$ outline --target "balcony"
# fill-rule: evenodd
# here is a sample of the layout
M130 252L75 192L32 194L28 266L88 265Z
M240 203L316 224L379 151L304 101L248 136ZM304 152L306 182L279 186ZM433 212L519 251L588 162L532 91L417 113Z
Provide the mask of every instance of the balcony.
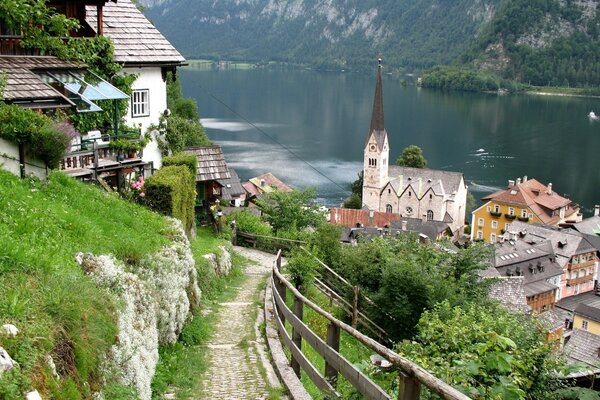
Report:
M516 215L512 214L507 214L509 213L505 214L504 213L505 218L510 220L514 220L516 217Z
M593 274L589 274L587 275L575 278L569 279L567 279L567 286L575 286L578 284L584 283L585 282L592 281L593 277Z
M499 212L494 211L490 211L490 215L495 218L498 218L502 216L502 213L498 211Z
M587 261L576 264L569 264L567 269L569 270L567 271L577 271L582 269L586 269L590 268L595 267L595 260L590 260L592 261Z
M527 222L529 221L529 217L521 217L523 216L519 217L518 216L518 220L523 222Z

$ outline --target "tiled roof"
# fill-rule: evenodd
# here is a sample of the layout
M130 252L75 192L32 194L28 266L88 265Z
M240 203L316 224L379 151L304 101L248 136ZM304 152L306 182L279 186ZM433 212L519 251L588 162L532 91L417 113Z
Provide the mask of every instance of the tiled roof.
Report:
M578 231L584 233L592 235L600 235L600 216L592 216L594 217L587 218L575 224L573 228Z
M14 101L28 99L50 100L54 99L64 104L72 105L61 93L42 81L34 71L39 70L82 69L81 65L63 61L51 56L0 56L0 71L4 72L7 76L7 80L4 92L5 99Z
M556 290L558 287L555 285L551 284L544 280L524 284L524 292L527 297L536 295Z
M579 315L580 315L589 319L598 322L600 322L600 308L595 307L584 303L579 303L581 304L578 304L574 311L574 314Z
M410 186L417 195L421 197L431 188L436 195L450 195L459 190L460 185L463 180L463 174L460 172L455 172L422 168L405 167L394 165L389 165L389 177L390 183L398 195L402 193Z
M525 313L529 313L531 310L527 304L524 289L524 277L502 277L500 278L495 278L499 280L491 286L488 296L493 299L496 300L511 312Z
M592 291L561 299L556 304L556 306L562 309L572 312L576 309L579 304L585 304L595 308L600 308L600 296L597 295Z
M562 275L563 269L556 259L549 244L545 243L537 246L533 246L521 240L511 241L500 243L494 245L494 254L493 261L498 272L503 276L515 276L519 270L522 277L524 277L526 285L525 290L527 295L539 294L551 290L556 289L556 286L547 284L546 280L550 278Z
M115 49L115 60L120 63L131 64L143 64L147 63L166 64L180 64L185 62L184 58L171 44L145 17L130 0L119 0L115 2L108 2L103 8L104 23L103 27L104 35L110 37L113 41ZM87 15L86 20L91 27L96 29L97 23L96 6L86 6Z
M223 179L219 179L218 182L222 187L221 192L221 198L225 200L232 200L237 197L243 196L246 192L237 174L233 168L229 168L230 178Z
M565 323L565 319L571 319L570 315L563 310L554 308L540 313L537 316L539 321L544 328L551 332L564 327Z
M183 153L192 154L197 157L198 163L196 181L200 182L232 178L227 167L221 147L217 145L210 146L186 148Z
M243 184L244 188L252 195L271 192L274 190L281 192L291 192L294 190L276 177L270 172L258 176L250 179L249 178L249 183L255 187L251 187L247 182Z
M365 227L381 227L389 226L392 222L401 219L400 215L396 214L373 211L370 219L370 210L365 210L342 208L330 208L330 222L334 224L349 227L356 227L358 223Z
M572 334L568 342L565 344L563 352L571 363L581 362L597 368L600 359L598 356L598 352L600 348L600 337L582 329L575 329Z
M481 199L485 202L492 200L499 203L530 208L533 213L545 224L555 224L560 221L560 217L551 215L553 211L573 204L570 200L559 195L549 187L544 185L535 179L529 179L521 183L517 183L502 190L489 195ZM576 208L568 207L566 216L576 212Z

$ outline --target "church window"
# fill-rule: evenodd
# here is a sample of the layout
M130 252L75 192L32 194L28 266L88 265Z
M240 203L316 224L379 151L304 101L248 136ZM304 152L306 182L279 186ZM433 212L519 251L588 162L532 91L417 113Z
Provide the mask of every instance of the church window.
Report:
M374 158L369 158L368 163L369 166L374 167L377 165L377 160Z
M430 192L429 197L430 200L431 198L432 200L433 196Z
M409 190L408 195L410 197L411 197L411 193Z
M405 208L406 212L407 215L411 215L413 211L412 208L412 207L409 206Z
M388 194L391 194L391 189L388 188Z
M434 214L432 210L428 210L427 213L427 221L433 221L433 218Z
M392 213L392 205L388 204L386 206L386 213Z

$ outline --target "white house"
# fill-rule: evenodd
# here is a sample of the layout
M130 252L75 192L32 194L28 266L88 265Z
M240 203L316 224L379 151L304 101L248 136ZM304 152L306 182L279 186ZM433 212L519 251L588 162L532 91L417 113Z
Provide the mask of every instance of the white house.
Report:
M389 164L389 145L387 132L384 125L383 96L381 69L380 64L377 75L375 94L371 124L364 149L363 186L362 205L370 210L399 214L404 217L417 218L427 221L441 221L447 223L455 236L460 233L464 225L466 209L467 188L462 173L438 170L403 167Z
M167 108L166 99L166 77L168 72L175 72L178 66L184 65L185 59L153 25L145 17L130 0L118 0L106 4L103 8L103 30L102 34L111 38L114 44L115 50L114 57L116 62L123 64L123 73L134 74L138 77L132 85L133 90L126 119L128 126L140 127L144 134L150 125L158 124L160 115L164 113ZM153 162L154 168L161 168L161 154L154 140L145 147L143 154L143 162ZM86 19L91 27L98 27L96 8L88 5Z

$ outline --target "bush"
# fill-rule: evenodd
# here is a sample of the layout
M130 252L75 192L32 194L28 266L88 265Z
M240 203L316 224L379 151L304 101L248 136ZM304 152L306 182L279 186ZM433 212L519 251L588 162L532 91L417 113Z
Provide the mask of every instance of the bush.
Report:
M195 198L195 180L187 166L177 166L173 165L162 168L154 175L148 178L145 182L145 194L146 204L152 209L162 214L172 216L181 220L188 236L192 230L195 220L194 210Z
M246 210L240 209L242 210L237 210L226 216L229 223L235 221L238 230L242 232L258 235L268 236L272 235L271 227L259 217Z
M183 153L178 153L171 156L163 157L162 162L163 166L173 166L171 165L185 166L189 169L193 176L195 177L197 173L197 158L195 155L191 155Z

